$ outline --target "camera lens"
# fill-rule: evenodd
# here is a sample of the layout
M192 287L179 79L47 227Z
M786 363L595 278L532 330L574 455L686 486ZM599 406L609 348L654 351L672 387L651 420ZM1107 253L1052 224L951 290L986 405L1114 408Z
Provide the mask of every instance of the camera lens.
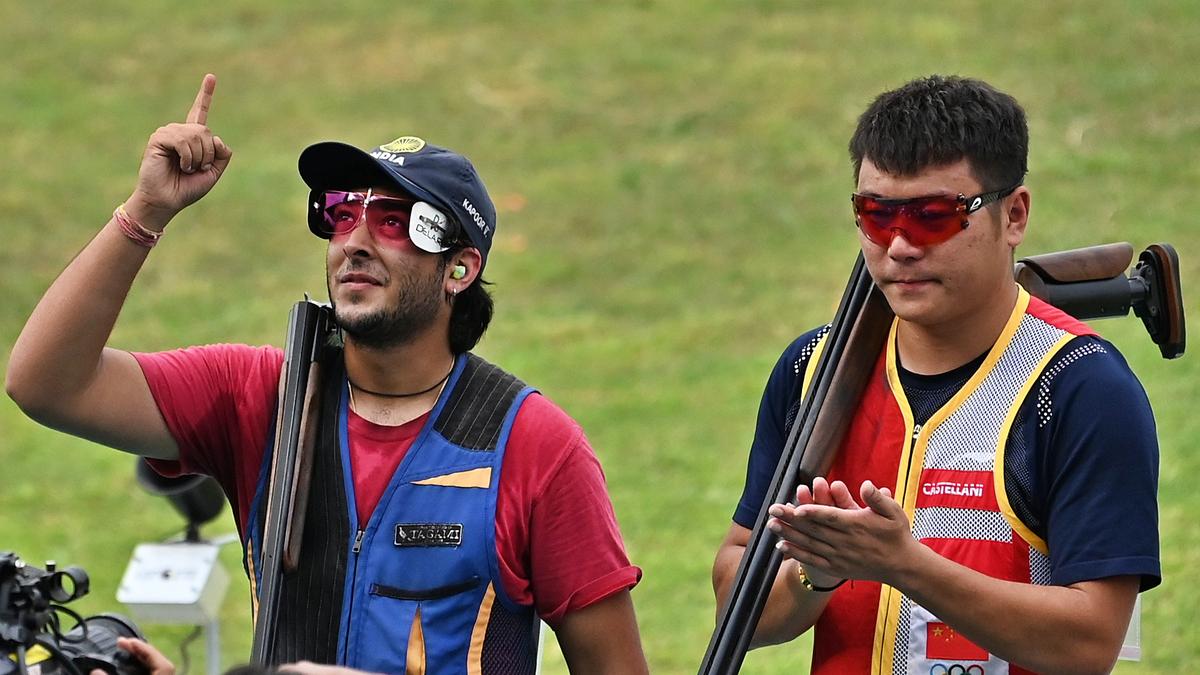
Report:
M86 618L61 638L60 646L63 652L84 672L99 668L107 673L133 674L146 672L142 665L117 647L117 637L127 637L145 639L134 623L119 614L107 613Z

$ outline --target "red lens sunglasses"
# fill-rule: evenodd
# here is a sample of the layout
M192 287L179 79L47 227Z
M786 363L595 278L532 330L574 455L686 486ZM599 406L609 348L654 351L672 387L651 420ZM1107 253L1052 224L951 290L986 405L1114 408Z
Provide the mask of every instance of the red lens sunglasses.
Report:
M884 198L855 192L851 197L857 225L871 242L887 248L898 233L913 246L926 247L943 243L969 226L969 215L989 204L1007 196L1017 190L1018 184L1005 189L981 194L969 198L961 193L954 197L938 195L903 199Z
M311 193L309 208L309 226L314 233L326 239L348 234L364 221L374 241L395 246L410 242L423 251L437 253L462 244L455 240L454 233L457 228L453 227L443 212L423 201L377 194L370 190L363 192L336 190L324 190Z

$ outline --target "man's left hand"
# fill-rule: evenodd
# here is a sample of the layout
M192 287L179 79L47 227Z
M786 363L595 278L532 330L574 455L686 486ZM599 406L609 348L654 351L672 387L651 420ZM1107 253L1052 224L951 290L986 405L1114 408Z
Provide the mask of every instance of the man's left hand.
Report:
M869 480L862 483L859 493L864 507L855 502L846 485L840 481L829 483L823 478L816 478L811 492L806 486L798 489L796 505L776 504L770 506L768 528L781 539L780 549L785 556L797 560L806 571L831 579L860 579L892 584L908 550L920 545L912 536L908 519L901 506L892 497L890 490L876 488Z

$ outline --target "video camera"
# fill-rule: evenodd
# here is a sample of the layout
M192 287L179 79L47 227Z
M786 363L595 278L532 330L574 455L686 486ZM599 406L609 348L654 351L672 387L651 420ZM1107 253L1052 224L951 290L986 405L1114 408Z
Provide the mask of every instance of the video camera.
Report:
M53 562L48 562L44 570L28 565L12 552L0 552L0 675L39 673L43 675L86 675L96 668L110 675L146 675L147 669L130 654L117 647L117 637L144 638L139 629L127 619L117 614L106 613L84 618L62 605L87 595L90 580L82 568L72 566L60 571ZM75 619L75 626L64 634L60 620L60 614Z

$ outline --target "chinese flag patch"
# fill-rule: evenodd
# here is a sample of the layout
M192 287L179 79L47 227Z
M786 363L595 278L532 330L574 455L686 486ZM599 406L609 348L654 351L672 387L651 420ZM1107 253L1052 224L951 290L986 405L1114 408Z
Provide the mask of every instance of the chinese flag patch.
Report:
M926 658L930 659L953 660L971 660L986 661L989 657L988 652L957 632L946 624L938 622L927 623Z

